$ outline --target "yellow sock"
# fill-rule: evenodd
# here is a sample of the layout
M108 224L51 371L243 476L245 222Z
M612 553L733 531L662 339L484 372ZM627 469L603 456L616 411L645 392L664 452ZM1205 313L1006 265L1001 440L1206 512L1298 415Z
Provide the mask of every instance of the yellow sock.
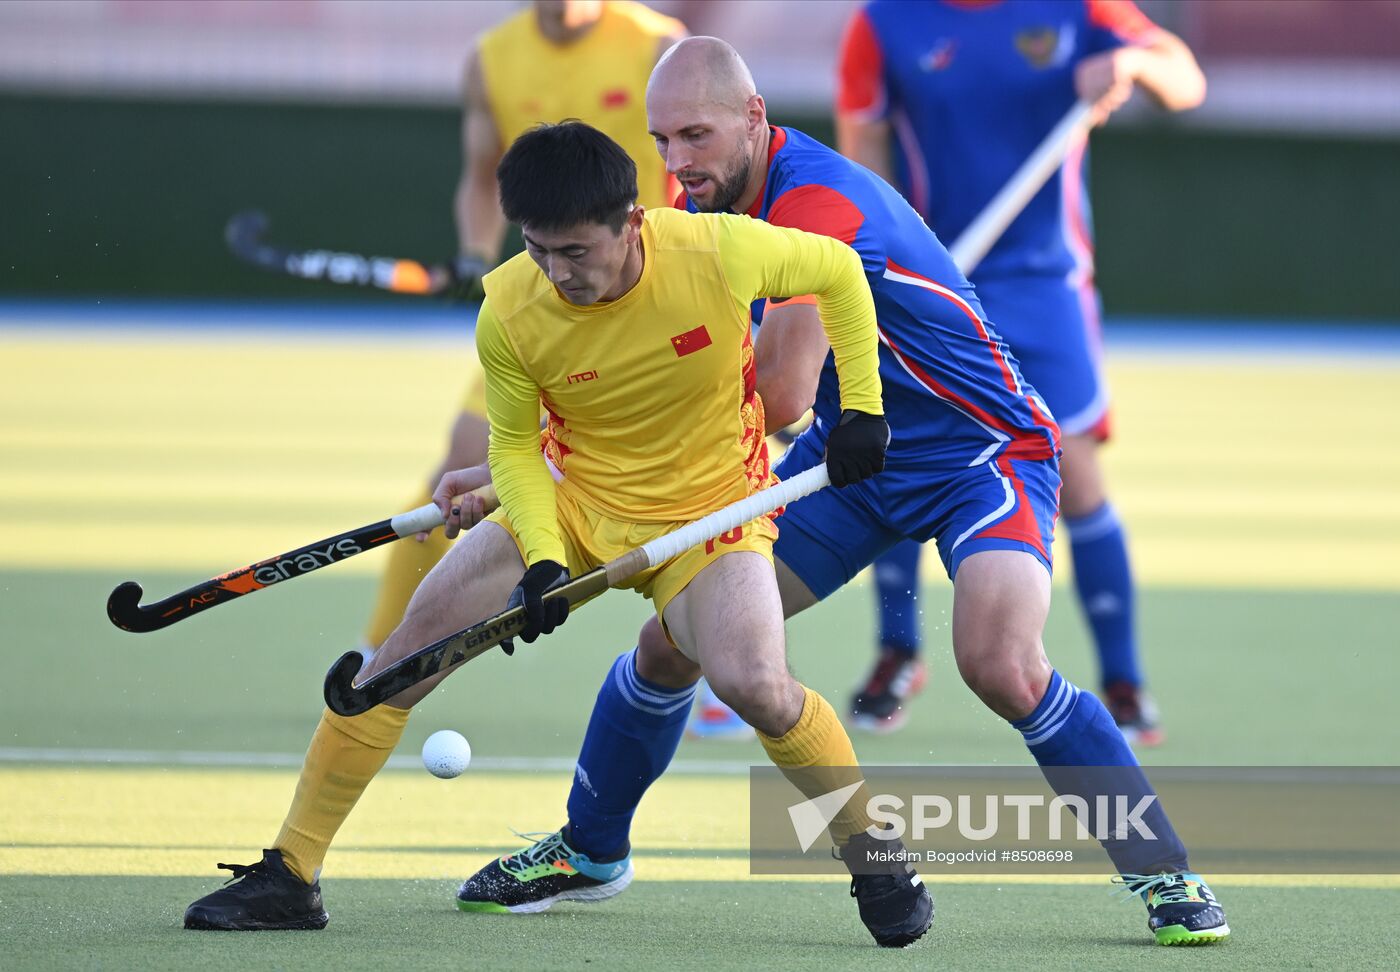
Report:
M280 851L287 866L308 884L315 881L331 841L372 778L382 768L403 733L410 710L381 705L355 717L342 717L326 709L314 734L306 756L291 807L273 847Z
M380 585L376 604L365 633L365 643L373 649L379 648L401 621L411 598L421 581L451 547L452 541L447 539L442 528L431 531L427 540L421 543L410 537L390 544L390 556ZM431 501L430 495L424 492L412 504L416 507Z
M805 697L802 712L796 725L777 739L758 731L758 736L771 760L806 797L815 798L863 779L847 732L829 703L818 693L804 686ZM850 837L872 825L866 809L870 794L863 785L831 822L829 831L837 846L843 846Z

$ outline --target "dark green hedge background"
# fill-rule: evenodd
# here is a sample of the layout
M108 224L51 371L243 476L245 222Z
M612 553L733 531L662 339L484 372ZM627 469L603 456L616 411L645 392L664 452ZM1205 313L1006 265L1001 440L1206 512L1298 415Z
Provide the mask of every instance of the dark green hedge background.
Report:
M258 206L273 216L273 239L290 244L444 260L455 247L449 206L459 163L459 115L446 108L185 102L0 95L0 296L282 297L366 300L365 292L310 285L254 272L231 261L222 244L223 222L235 211ZM1400 142L1202 132L1166 127L1111 128L1094 135L1091 181L1099 247L1099 278L1111 313L1400 321ZM773 118L830 139L830 119L777 112Z

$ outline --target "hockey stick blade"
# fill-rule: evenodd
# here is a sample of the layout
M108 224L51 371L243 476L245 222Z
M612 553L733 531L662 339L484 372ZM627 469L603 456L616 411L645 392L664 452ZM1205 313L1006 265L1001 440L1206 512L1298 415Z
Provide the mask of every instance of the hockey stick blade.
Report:
M357 685L354 680L363 666L363 657L359 651L346 652L328 671L324 686L324 699L329 709L343 716L358 715L393 698L408 688L471 660L519 634L525 624L524 608L514 607L418 650ZM571 608L609 589L606 568L599 567L547 593L549 597L565 596Z
M144 588L135 581L124 582L112 591L107 602L108 617L117 628L134 633L146 633L167 627L212 607L334 564L366 551L414 534L434 529L443 523L442 515L435 505L427 504L414 510L321 540L215 577L149 605L139 604ZM482 498L486 511L499 504L490 485L472 491Z

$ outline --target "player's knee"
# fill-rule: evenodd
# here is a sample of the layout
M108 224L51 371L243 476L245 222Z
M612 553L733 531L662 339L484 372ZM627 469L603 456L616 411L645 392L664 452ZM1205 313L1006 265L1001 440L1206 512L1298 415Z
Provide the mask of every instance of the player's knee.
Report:
M701 668L686 657L669 642L658 620L653 616L643 626L639 634L636 661L637 674L644 679L669 688L681 688L695 683L701 677Z
M800 715L800 703L794 713L792 679L785 670L760 671L726 673L712 672L706 674L711 688L719 699L735 711L749 725L772 736L778 736L790 729Z
M957 660L960 673L968 687L991 709L1005 719L1012 720L1023 718L1035 709L1048 684L1050 668L1037 639L1008 650L1005 641L1001 650L959 653Z

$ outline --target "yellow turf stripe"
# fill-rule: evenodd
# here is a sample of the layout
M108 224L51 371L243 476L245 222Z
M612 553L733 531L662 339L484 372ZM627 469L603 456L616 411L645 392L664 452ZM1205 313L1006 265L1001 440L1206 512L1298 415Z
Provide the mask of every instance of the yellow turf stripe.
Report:
M0 874L159 876L214 876L216 861L249 863L275 833L296 782L294 772L183 768L0 767ZM327 860L326 874L337 878L462 879L495 854L524 845L510 830L553 829L562 819L567 775L469 773L455 781L439 781L417 772L386 772L372 785L341 832ZM652 788L633 831L639 875L650 880L724 881L747 880L747 781L741 777L668 777ZM1400 875L1210 875L1218 885L1400 888ZM945 878L958 883L1106 885L1105 875L958 875ZM783 879L839 881L835 876ZM925 869L932 884L944 879Z
M10 332L5 338L6 379L0 397L0 568L188 571L196 579L392 514L406 507L437 460L462 387L452 368L470 348L418 339L401 342L329 335L289 339L221 333L185 340L66 332ZM1400 590L1400 508L1389 485L1400 471L1400 453L1388 424L1400 408L1400 359L1302 361L1297 358L1208 357L1174 351L1151 355L1136 351L1110 360L1116 433L1105 455L1114 498L1132 532L1137 573L1147 585ZM378 570L377 558L357 558L335 569L338 575Z

